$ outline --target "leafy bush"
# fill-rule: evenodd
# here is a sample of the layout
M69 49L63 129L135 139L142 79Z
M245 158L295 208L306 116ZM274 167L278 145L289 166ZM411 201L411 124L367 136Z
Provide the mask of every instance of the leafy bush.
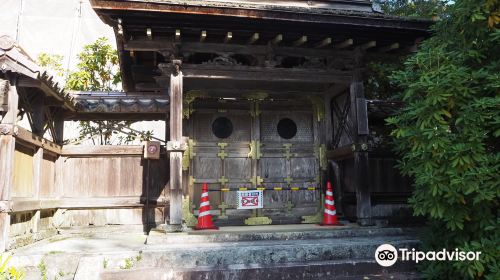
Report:
M424 242L425 249L434 250L445 248L452 250L456 248L466 251L481 251L480 261L470 262L427 262L423 268L424 276L429 279L500 279L500 251L498 246L500 242L499 220L500 172L500 50L500 3L496 0L459 0L449 7L447 18L435 24L433 37L424 42L417 54L406 60L404 70L395 72L392 78L403 90L400 96L408 105L396 116L388 119L388 123L393 126L395 149L402 157L399 167L403 173L414 178L415 191L411 201L415 214L428 217L430 228L428 238Z
M24 278L24 272L18 270L14 267L8 267L8 263L10 259L10 256L0 255L0 280L20 280Z

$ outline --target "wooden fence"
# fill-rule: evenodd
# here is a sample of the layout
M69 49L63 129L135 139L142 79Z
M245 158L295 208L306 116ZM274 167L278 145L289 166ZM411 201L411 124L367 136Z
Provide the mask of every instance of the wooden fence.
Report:
M131 225L143 225L145 231L163 221L163 209L169 200L169 194L164 192L168 179L168 160L163 158L156 160L146 160L142 158L143 146L66 146L62 147L36 136L20 127L16 127L14 161L12 169L13 177L10 200L2 202L2 212L8 213L10 220L7 238L4 237L5 248L11 249L55 234L57 228L94 225L96 226L124 224Z

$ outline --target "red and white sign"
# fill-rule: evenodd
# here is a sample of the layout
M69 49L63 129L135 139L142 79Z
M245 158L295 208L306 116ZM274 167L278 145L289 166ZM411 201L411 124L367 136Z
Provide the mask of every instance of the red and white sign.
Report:
M236 209L250 209L263 208L263 191L261 190L255 190L251 191L239 191L237 192L238 204L238 208Z

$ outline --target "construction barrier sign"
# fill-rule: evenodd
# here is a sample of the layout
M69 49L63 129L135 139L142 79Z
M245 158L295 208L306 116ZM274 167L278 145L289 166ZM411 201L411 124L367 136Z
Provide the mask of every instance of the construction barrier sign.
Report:
M238 208L236 209L250 209L263 208L263 191L261 190L254 190L250 191L238 191L237 194L238 204Z

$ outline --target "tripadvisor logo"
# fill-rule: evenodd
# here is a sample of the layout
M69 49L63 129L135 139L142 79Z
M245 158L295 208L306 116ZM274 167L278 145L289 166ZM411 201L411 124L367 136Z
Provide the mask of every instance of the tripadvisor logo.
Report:
M411 250L404 248L397 249L393 246L389 244L382 244L375 250L375 259L378 264L382 266L387 267L394 265L398 259L398 254L400 261L412 261L416 263L424 260L431 261L474 261L479 260L480 252L468 251L470 252L460 251L457 249L450 251L443 249L439 251L427 251L429 252L418 251L413 248Z

